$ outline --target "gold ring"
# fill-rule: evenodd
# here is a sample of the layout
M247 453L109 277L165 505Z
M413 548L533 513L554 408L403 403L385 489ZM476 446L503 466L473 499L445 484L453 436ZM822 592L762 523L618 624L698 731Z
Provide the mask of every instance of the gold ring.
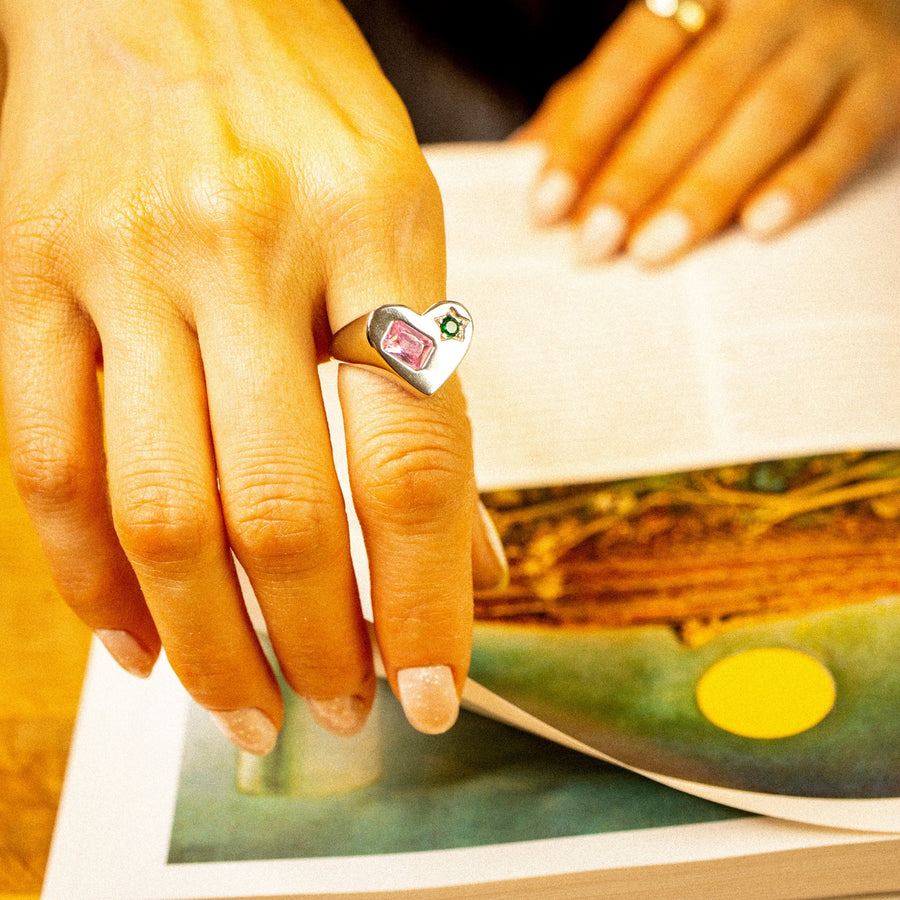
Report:
M689 35L696 35L706 26L709 20L709 14L707 8L697 0L644 0L645 5L649 11L658 17L671 20L683 29Z

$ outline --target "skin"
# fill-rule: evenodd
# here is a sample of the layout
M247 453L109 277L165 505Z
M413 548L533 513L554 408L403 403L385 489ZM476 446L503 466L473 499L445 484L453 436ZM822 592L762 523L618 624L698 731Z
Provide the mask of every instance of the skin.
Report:
M346 12L330 0L153 0L3 0L0 17L9 62L0 138L0 363L12 469L63 597L89 626L99 632L129 670L146 675L162 645L183 684L199 704L225 717L229 737L254 752L265 752L282 717L282 699L244 610L231 553L249 573L285 677L296 692L332 712L323 723L345 734L362 726L374 693L372 654L351 567L343 498L338 487L317 376L333 331L384 302L421 309L445 300L445 254L441 200L404 110ZM457 379L428 399L371 372L342 367L339 380L355 503L369 548L376 633L389 680L396 691L400 670L448 667L452 695L410 701L445 707L410 716L431 731L450 727L467 670L470 650L473 540L477 580L497 580L499 569L477 515L469 427Z
M625 251L646 264L667 263L703 243L738 218L753 233L766 237L796 223L822 205L900 124L900 13L894 0L724 0L713 6L710 26L694 37L637 3L630 6L582 65L557 84L519 138L542 141L547 151L546 167L536 193L536 217L545 224L571 219L581 228L581 255L591 262ZM548 176L557 176L556 203L540 203L540 189Z

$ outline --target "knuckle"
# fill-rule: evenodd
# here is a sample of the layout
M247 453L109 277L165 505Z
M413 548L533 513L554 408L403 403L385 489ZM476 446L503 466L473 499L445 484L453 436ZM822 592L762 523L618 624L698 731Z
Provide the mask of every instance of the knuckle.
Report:
M69 505L81 496L87 475L79 454L69 447L61 437L41 428L31 428L15 436L10 447L10 464L15 485L27 506L32 508L59 509Z
M166 643L166 656L173 669L194 700L203 707L213 709L233 705L228 696L233 689L235 672L241 670L241 659L237 649L221 644L211 649L208 644L200 650L191 642L184 640L171 640Z
M761 91L757 99L757 107L759 111L759 126L773 134L780 134L786 131L793 132L807 125L813 100L809 84L802 77L784 76L771 80Z
M233 483L229 488L226 515L231 543L239 559L247 565L263 565L270 571L297 574L313 569L334 552L337 541L334 512L343 508L343 500L315 476L296 476L287 482L282 475L277 476L255 473L238 488Z
M120 186L106 195L93 210L93 226L98 238L106 244L116 244L133 240L145 240L153 233L165 228L171 206L162 187L160 179L148 178L138 182Z
M285 680L294 692L301 696L341 697L353 693L359 683L358 664L348 641L338 646L330 645L325 656L321 644L315 643L307 646L291 647L289 652L284 651L278 654L281 672Z
M103 284L111 271L120 272L131 278L136 278L138 273L145 270L162 272L161 267L153 263L162 257L170 265L172 256L165 251L174 244L178 229L173 212L174 206L161 177L149 176L136 183L121 184L92 201L85 213L85 232L95 251L93 258L85 261L86 283L91 284L96 277Z
M689 63L667 83L664 94L672 106L687 110L694 116L708 111L717 102L719 96L729 96L733 93L736 76L733 63L716 47L711 47L701 54L691 59Z
M411 149L398 145L368 146L356 153L334 177L333 183L326 189L325 205L326 213L327 247L336 270L361 272L390 258L401 259L418 254L433 256L443 252L443 206L436 180L418 148Z
M453 447L450 442L437 437L430 441L420 431L413 435L378 436L372 442L369 452L356 460L354 475L354 493L363 498L370 515L415 527L421 527L439 522L462 503L471 505L474 494L474 481L469 460Z
M0 210L0 274L4 294L13 296L20 295L31 296L35 291L35 287L41 283L54 280L54 274L61 269L66 257L66 236L69 232L70 216L63 203L54 204L39 208L34 205L13 200L6 202Z
M180 484L174 477L156 471L130 475L124 479L113 499L113 519L120 542L131 559L148 564L183 563L198 558L214 537L216 530L212 514L196 486L186 481Z
M374 217L396 219L409 216L418 217L423 211L440 207L440 195L436 180L421 153L399 144L370 142L354 156L348 172L341 172L337 189L343 215L351 220L365 220Z
M276 230L291 207L291 191L284 171L273 159L261 153L247 153L221 159L213 164L194 167L187 175L183 186L184 202L187 216L201 236L214 243L230 242L248 235L263 239Z

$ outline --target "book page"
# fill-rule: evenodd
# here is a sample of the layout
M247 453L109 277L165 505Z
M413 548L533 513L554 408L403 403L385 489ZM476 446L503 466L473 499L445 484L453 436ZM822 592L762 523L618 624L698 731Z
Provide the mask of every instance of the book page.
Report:
M599 267L577 264L571 228L535 229L528 226L527 189L541 160L532 146L431 147L428 157L444 193L448 241L449 297L464 301L475 317L476 337L461 370L474 424L479 482L482 489L603 479L858 447L890 447L900 442L900 393L896 390L900 345L896 299L900 277L900 218L895 211L900 188L900 154L896 148L825 210L778 240L760 243L733 229L673 266L647 272L624 258Z
M893 390L900 367L900 319L890 285L900 283L900 258L888 249L900 243L900 229L889 200L900 191L900 156L869 173L840 201L780 241L758 244L739 233L729 233L676 266L653 272L641 272L626 259L600 268L573 263L572 233L566 228L538 231L527 225L526 191L539 160L532 148L502 146L433 147L428 154L443 190L447 220L450 291L472 310L477 336L462 369L473 425L480 488L562 485L821 452L900 446L900 392ZM900 831L900 800L796 795L799 787L742 789L664 773L633 761L615 734L580 739L561 726L553 709L525 711L471 682L465 698L475 709L697 794L744 809L819 824ZM605 631L579 652L618 659L623 642L684 680L689 668L699 674L716 654L737 653L752 644L789 646L818 658L827 646L831 678L862 680L854 648L873 619L866 606L843 613L826 611L803 625L807 632L829 634L813 651L795 638L791 618L724 637L702 648L682 647L666 627L637 629L632 638ZM871 674L890 703L897 692L891 677L900 648L891 642L900 625L900 578L895 549L876 597L881 645L867 654L883 663L881 675ZM339 411L332 370L322 374L340 474L347 492ZM364 605L369 610L366 553L352 509L348 507L355 564ZM564 650L535 639L514 665L531 667L532 654L578 668ZM483 628L477 629L473 673L491 670L482 661L499 652ZM891 769L891 736L886 734L887 757L871 739L871 752ZM851 719L865 719L871 712L856 702Z

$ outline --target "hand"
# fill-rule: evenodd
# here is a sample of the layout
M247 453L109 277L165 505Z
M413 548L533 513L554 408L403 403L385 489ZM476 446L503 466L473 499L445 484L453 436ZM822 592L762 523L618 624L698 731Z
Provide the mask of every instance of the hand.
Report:
M860 3L823 0L724 0L706 28L693 38L672 21L654 15L641 2L631 5L580 67L559 82L519 136L545 143L548 161L533 195L535 218L546 225L571 217L578 223L580 255L588 262L608 258L624 247L641 263L658 265L672 260L711 237L738 217L747 230L762 237L777 233L817 209L900 123L900 32ZM869 7L891 9L892 0L870 0Z
M12 0L0 3L0 25L10 53L0 141L0 363L13 471L63 597L129 671L148 675L162 644L181 682L239 746L260 754L272 748L282 717L282 698L244 609L231 552L251 577L283 674L323 726L342 734L361 728L375 693L372 655L351 566L343 499L337 483L317 376L332 331L380 304L401 303L421 310L446 298L441 202L404 111L345 11L330 0L242 0L238 2ZM343 367L339 381L354 497L369 550L376 632L390 682L415 726L435 733L452 725L468 666L473 568L479 582L501 578L503 567L477 508L465 404L455 378L432 398L421 397L371 372Z

